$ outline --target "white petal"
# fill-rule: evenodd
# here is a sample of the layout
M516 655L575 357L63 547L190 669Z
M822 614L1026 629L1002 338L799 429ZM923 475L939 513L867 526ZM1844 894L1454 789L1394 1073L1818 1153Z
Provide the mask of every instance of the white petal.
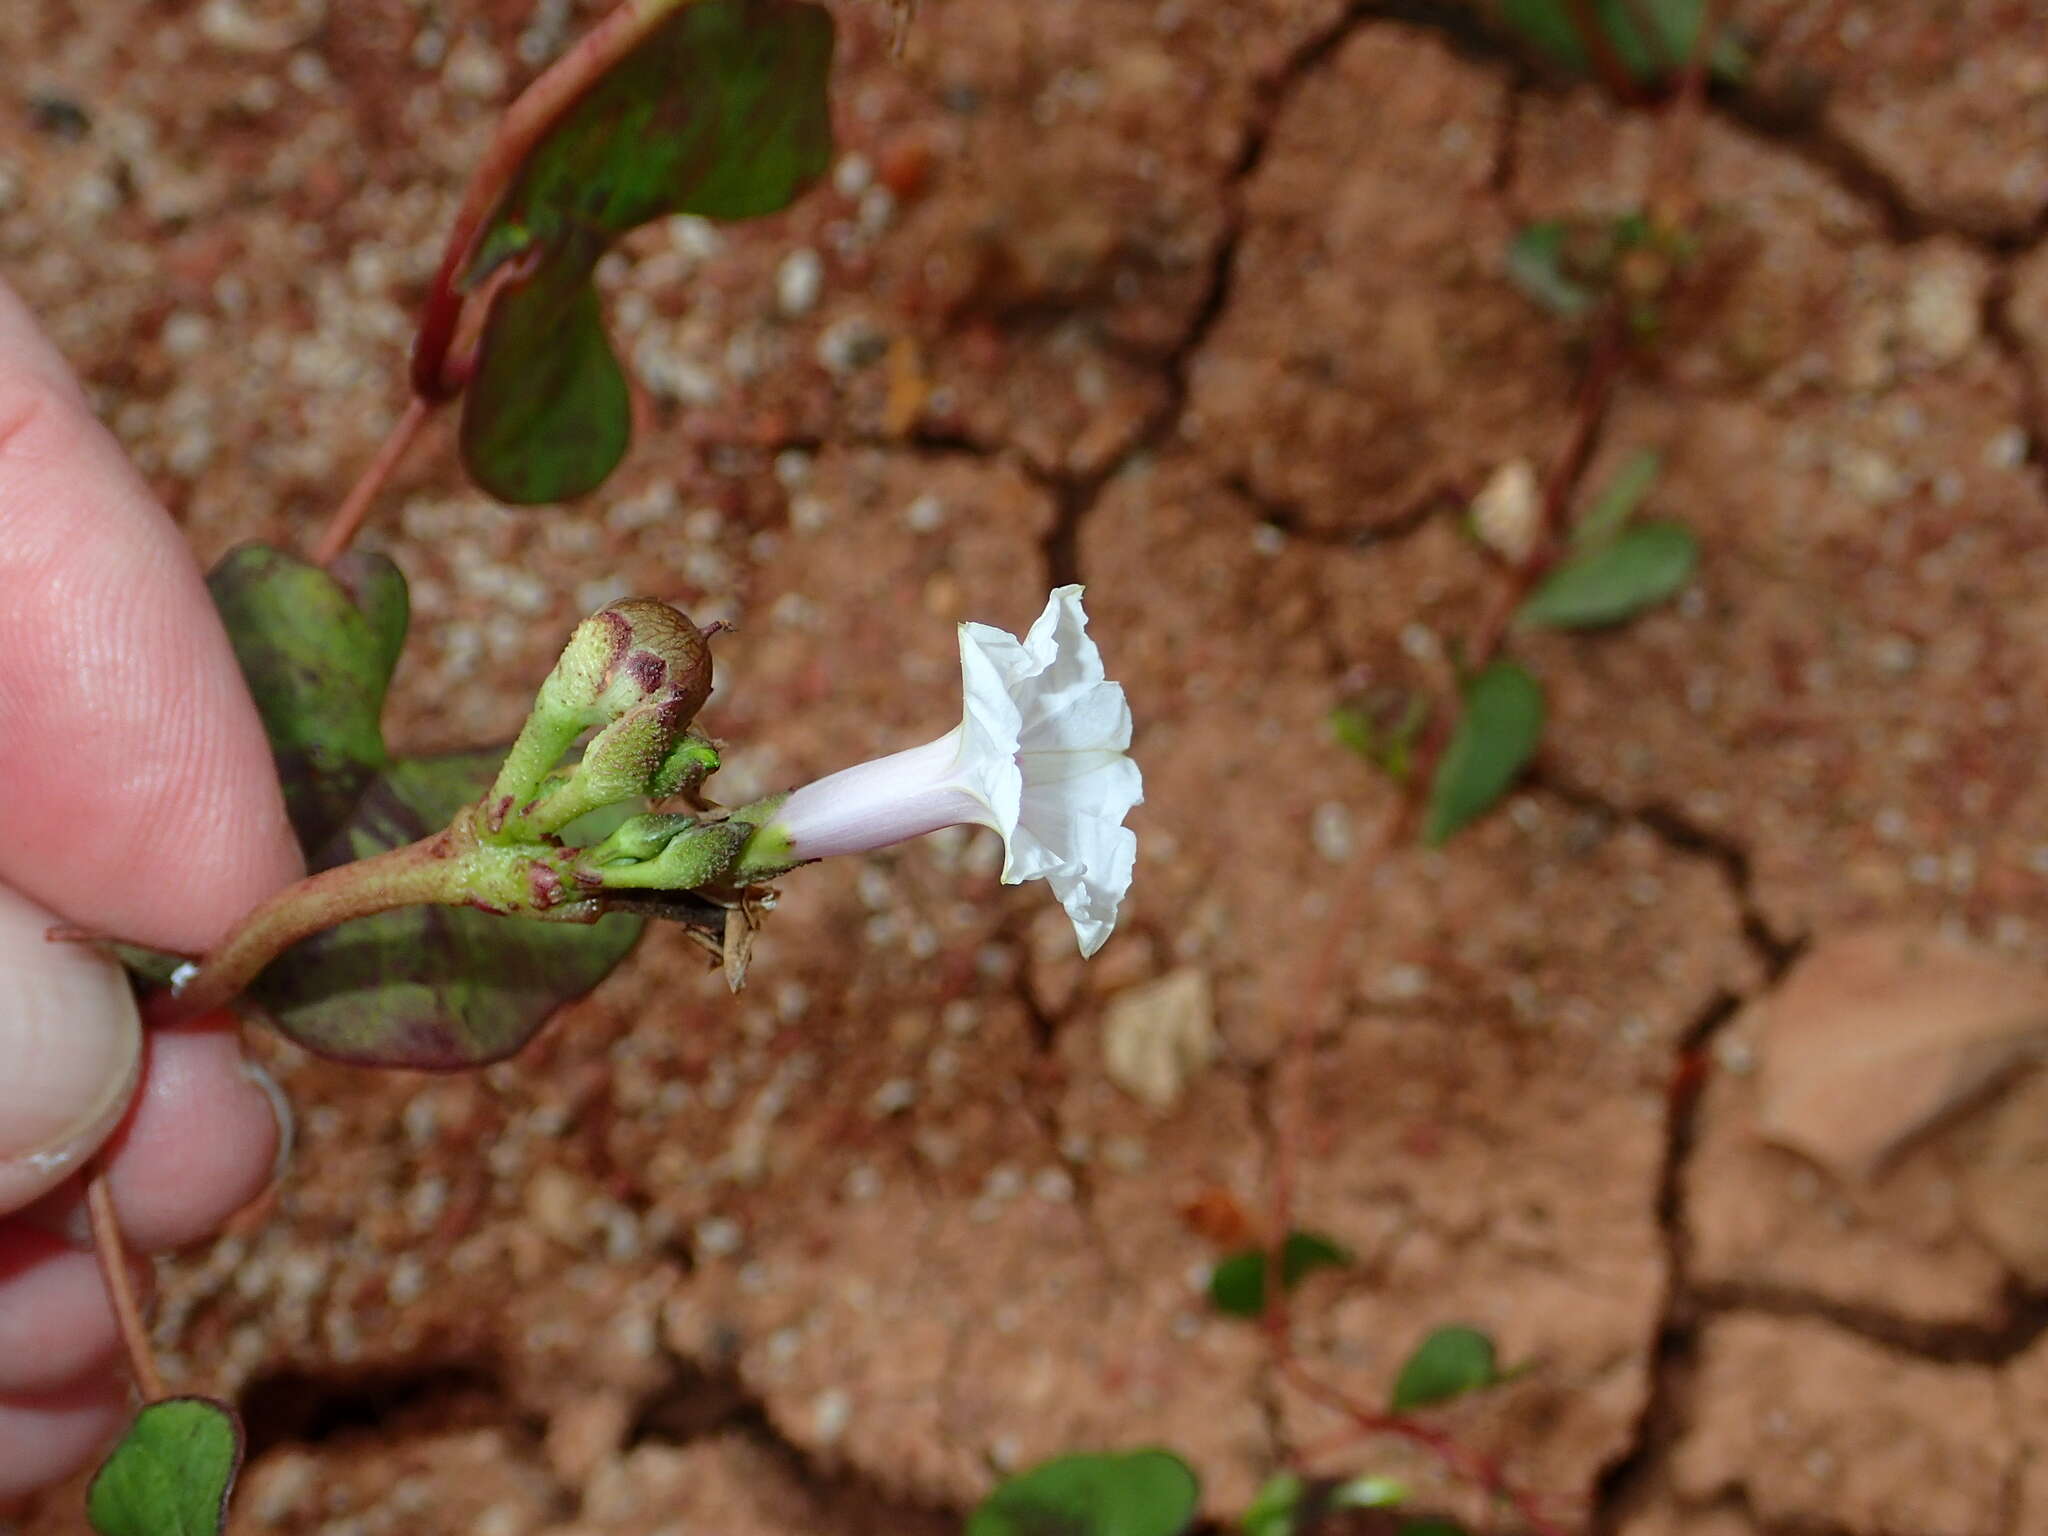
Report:
M1135 870L1136 836L1129 828L1114 827L1110 838L1081 870L1059 870L1047 875L1048 883L1072 920L1082 958L1088 958L1099 950L1113 931L1121 900L1128 890Z
M1016 789L1001 780L1002 758L992 774L986 770L986 753L960 728L932 742L837 772L790 793L774 818L795 859L808 860L876 849L950 825L973 822L1002 828L1015 823ZM997 810L987 797L990 790L1006 800L1007 812Z
M1017 823L1023 775L1017 761L1020 713L1002 664L1004 657L970 638L969 631L987 626L962 625L960 639L963 697L963 722L959 732L962 742L963 777L974 784L993 815L992 825L1008 840Z
M1021 813L1015 832L1008 838L1002 879L1008 884L1048 876L1057 868L1081 872L1101 862L1109 834L1118 830L1131 808L1142 801L1142 777L1136 764L1128 757L1106 753L1081 772L1053 783L1035 782L1027 775L1023 791Z
M1092 955L1108 938L1135 869L1136 836L1121 823L1142 797L1142 775L1127 754L1133 725L1122 687L1106 679L1099 651L1087 633L1081 586L1058 588L1023 640L986 625L962 624L959 631L963 698L962 725L940 741L832 776L791 794L775 819L797 857L874 848L948 823L977 822L998 829L1005 841L1004 882L1046 878L1072 920L1083 956Z

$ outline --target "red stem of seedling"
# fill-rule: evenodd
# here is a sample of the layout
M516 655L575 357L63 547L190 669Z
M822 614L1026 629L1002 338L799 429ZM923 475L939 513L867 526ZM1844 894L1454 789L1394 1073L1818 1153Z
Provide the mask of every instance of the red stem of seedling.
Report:
M120 1230L107 1173L103 1165L96 1165L86 1183L87 1206L96 1260L114 1313L134 1383L146 1403L160 1401L166 1394L133 1280L128 1251Z
M428 401L444 401L459 392L464 381L447 370L447 357L459 331L465 297L458 284L487 220L524 161L562 112L641 40L681 0L625 0L539 75L507 109L489 148L465 190L426 303L413 352L410 374L414 394Z
M1567 10L1570 22L1586 49L1589 60L1602 85L1620 102L1633 103L1640 96L1635 81L1600 22L1592 0L1567 0Z
M1497 595L1475 634L1467 667L1475 671L1492 661L1500 650L1515 612L1537 583L1557 563L1568 536L1572 501L1596 442L1626 350L1625 328L1615 300L1609 297L1596 321L1592 354L1577 395L1570 430L1563 449L1545 481L1536 547L1514 569L1511 579Z
M1491 1496L1507 1503L1535 1536L1563 1536L1563 1529L1544 1515L1533 1495L1516 1487L1492 1458L1467 1446L1444 1431L1403 1415L1379 1412L1352 1400L1342 1391L1309 1374L1298 1362L1290 1361L1283 1367L1286 1381L1305 1396L1347 1416L1358 1434L1395 1436L1428 1451L1454 1473Z
M1317 1031L1333 1008L1336 970L1345 943L1361 922L1371 876L1382 856L1412 836L1422 800L1454 723L1456 707L1435 717L1417 750L1402 794L1376 836L1354 853L1343 869L1310 964L1287 1001L1290 1015L1272 1081L1275 1104L1264 1312L1261 1319L1277 1373L1306 1396L1345 1414L1359 1432L1397 1436L1431 1451L1444 1465L1510 1505L1536 1536L1563 1536L1528 1494L1512 1486L1497 1463L1438 1429L1402 1416L1374 1411L1310 1374L1294 1356L1290 1304L1282 1272L1282 1245L1291 1230L1299 1130L1306 1117L1307 1068ZM1609 298L1596 322L1592 351L1578 391L1568 436L1544 483L1539 541L1482 622L1463 665L1475 671L1496 657L1522 599L1557 561L1568 539L1570 507L1591 455L1628 350L1625 318L1617 300ZM1693 173L1705 95L1705 72L1722 5L1710 0L1661 131L1647 202L1653 214L1681 228L1694 207ZM1570 12L1607 87L1625 100L1634 97L1634 86L1598 24L1589 0L1571 0Z
M364 522L374 499L389 479L434 407L435 403L417 396L412 398L371 461L331 517L310 557L313 564L328 567L349 548Z
M472 358L450 356L462 334L471 299L486 309L493 290L466 296L459 281L488 218L530 152L564 110L632 48L681 0L625 0L528 85L506 110L486 154L467 185L421 314L409 368L412 399L373 459L328 522L311 556L314 563L326 567L347 550L365 521L372 504L433 409L460 394L468 380Z

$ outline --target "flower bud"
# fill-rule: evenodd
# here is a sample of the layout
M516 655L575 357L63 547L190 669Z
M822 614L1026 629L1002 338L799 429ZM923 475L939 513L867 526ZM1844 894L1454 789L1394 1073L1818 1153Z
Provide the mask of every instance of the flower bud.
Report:
M541 791L550 771L580 734L592 726L603 727L580 767L571 773L572 793L556 788L546 795L551 808L566 809L574 803L603 804L644 792L682 740L712 686L712 663L705 637L685 615L656 599L632 598L611 603L579 624L545 683L485 803L487 827L495 834ZM549 816L549 829L563 824L561 817Z
M686 616L671 606L649 598L628 598L609 604L579 625L537 698L537 708L578 720L578 729L608 723L639 704L658 698L673 704L686 725L709 696L713 666L704 636Z

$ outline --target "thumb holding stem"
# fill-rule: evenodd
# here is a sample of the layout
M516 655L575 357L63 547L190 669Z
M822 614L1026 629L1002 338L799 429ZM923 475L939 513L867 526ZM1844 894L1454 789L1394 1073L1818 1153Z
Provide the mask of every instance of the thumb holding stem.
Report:
M119 1123L135 1091L142 1057L141 1023L131 989L119 966L91 945L49 941L46 934L55 919L22 896L0 886L0 1213L24 1207L79 1169Z

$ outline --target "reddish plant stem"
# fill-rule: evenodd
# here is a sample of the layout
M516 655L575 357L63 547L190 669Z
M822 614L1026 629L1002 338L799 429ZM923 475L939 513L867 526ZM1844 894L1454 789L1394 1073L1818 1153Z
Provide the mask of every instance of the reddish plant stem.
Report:
M1558 561L1568 539L1571 503L1594 447L1626 352L1625 324L1615 301L1609 298L1596 322L1592 353L1579 387L1567 440L1544 483L1537 541L1529 556L1515 567L1510 581L1499 591L1476 631L1466 666L1474 671L1496 658L1516 611L1534 587Z
M466 187L423 309L409 368L412 399L377 454L330 519L310 558L327 567L347 549L366 519L370 506L433 409L458 395L466 385L473 359L466 351L451 358L451 352L474 325L463 324L473 298L477 312L487 311L495 287L467 296L459 282L487 220L528 155L560 115L683 0L625 0L528 85L506 110L486 154Z
M433 409L436 403L415 395L408 404L371 461L331 517L310 556L311 562L324 568L332 565L349 547L367 517L367 513Z
M1727 0L1703 0L1700 21L1659 134L1646 203L1653 222L1663 228L1682 229L1691 224L1697 212L1697 186L1694 174L1706 103L1708 70L1714 46L1722 29Z
M183 1022L226 1006L254 980L266 965L291 944L342 922L406 906L461 901L461 869L447 855L446 832L310 876L264 900L238 923L228 938L202 958L195 970L152 1010L152 1024Z
M1269 1166L1270 1209L1262 1322L1276 1359L1284 1365L1292 1358L1291 1308L1281 1265L1282 1246L1291 1227L1300 1127L1307 1121L1307 1066L1313 1055L1315 1038L1335 1000L1334 976L1344 944L1363 917L1371 877L1382 855L1399 845L1413 827L1419 804L1415 794L1403 792L1388 813L1375 836L1354 852L1340 873L1331 905L1300 987L1273 1075L1273 1150ZM1418 771L1426 776L1433 753L1427 742L1417 756Z
M683 0L624 0L528 85L506 111L489 148L465 190L428 296L414 346L410 374L415 395L431 401L447 400L460 391L463 380L447 371L446 362L459 330L466 297L458 284L486 221L524 161L557 118Z
M1292 1359L1283 1366L1285 1380L1305 1396L1348 1417L1359 1434L1395 1436L1428 1451L1452 1471L1487 1494L1508 1504L1535 1536L1563 1536L1563 1530L1544 1514L1531 1494L1513 1485L1495 1460L1463 1444L1444 1431L1403 1415L1379 1412L1351 1399L1347 1394L1316 1377Z
M1354 854L1342 871L1310 963L1292 997L1292 1010L1273 1075L1273 1145L1263 1326L1280 1379L1311 1399L1346 1415L1357 1432L1395 1436L1427 1449L1447 1467L1513 1508L1534 1536L1563 1536L1530 1495L1512 1484L1498 1463L1435 1427L1362 1405L1307 1371L1294 1354L1290 1303L1282 1271L1282 1244L1291 1228L1300 1128L1307 1118L1307 1069L1317 1032L1335 1005L1334 979L1344 944L1361 922L1371 877L1382 856L1411 837L1423 798L1454 723L1455 710L1437 714L1420 744L1401 794L1376 836ZM1464 665L1476 670L1498 655L1517 607L1567 547L1572 501L1591 456L1628 351L1627 319L1618 299L1609 297L1596 321L1591 353L1578 390L1568 436L1543 485L1538 542L1482 621ZM1693 176L1704 104L1706 64L1719 23L1719 0L1709 0L1669 111L1662 125L1646 204L1664 227L1684 227L1697 208ZM1634 86L1598 24L1590 0L1570 0L1571 16L1608 88L1625 101L1635 96Z
M1632 103L1639 99L1637 84L1600 21L1592 0L1567 0L1567 14L1585 49L1593 70L1603 86L1620 102Z
M127 1248L121 1233L106 1170L96 1165L86 1183L87 1204L95 1256L115 1317L134 1383L146 1403L157 1402L167 1395L135 1288Z

